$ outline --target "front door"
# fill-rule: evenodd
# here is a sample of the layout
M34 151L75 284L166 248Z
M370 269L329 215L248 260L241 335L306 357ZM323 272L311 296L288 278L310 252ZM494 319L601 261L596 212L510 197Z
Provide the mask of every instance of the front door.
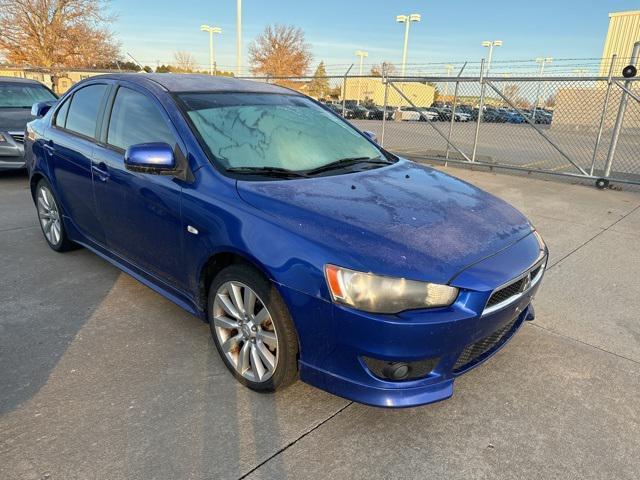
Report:
M109 249L135 266L175 287L183 289L185 276L181 268L182 254L182 224L180 212L181 188L172 177L127 171L124 164L124 154L127 147L138 143L163 142L175 146L177 137L166 116L150 95L121 85L116 92L110 116L104 126L104 141L94 149L93 159L95 196L99 217L104 228Z

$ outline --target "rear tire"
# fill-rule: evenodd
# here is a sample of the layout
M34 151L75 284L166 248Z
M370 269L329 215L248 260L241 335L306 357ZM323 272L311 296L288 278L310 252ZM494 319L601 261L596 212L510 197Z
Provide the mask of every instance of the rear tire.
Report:
M234 264L222 270L215 278L210 287L208 297L208 318L213 339L217 349L226 366L239 382L253 390L265 392L279 390L293 383L297 378L298 335L285 303L275 287L255 268L242 264Z
M76 246L68 237L64 225L60 205L54 194L50 184L47 180L43 178L37 183L35 194L35 200L39 221L43 235L47 243L54 251L63 252L76 248Z

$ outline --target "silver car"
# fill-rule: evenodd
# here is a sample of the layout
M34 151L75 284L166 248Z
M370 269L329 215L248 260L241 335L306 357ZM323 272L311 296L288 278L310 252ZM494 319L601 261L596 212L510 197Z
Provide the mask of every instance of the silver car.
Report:
M44 85L34 80L10 77L0 77L0 171L25 168L24 153L24 137L26 124L35 118L31 113L32 104L43 102L56 102L56 95Z

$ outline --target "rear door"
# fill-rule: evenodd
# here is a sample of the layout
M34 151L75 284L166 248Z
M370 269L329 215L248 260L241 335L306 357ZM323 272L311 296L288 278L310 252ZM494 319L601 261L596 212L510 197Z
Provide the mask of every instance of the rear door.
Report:
M54 180L54 188L61 202L63 212L69 224L85 237L99 244L104 244L104 234L97 216L92 183L92 164L91 160L96 141L99 124L110 86L104 82L86 86L75 91L72 96L66 98L54 115L52 126L48 131L48 140L44 147L48 154L49 162Z
M135 144L155 142L167 143L176 148L178 137L166 114L151 94L133 85L120 85L109 100L100 143L94 150L94 172L101 172L93 177L98 212L106 233L106 238L109 249L129 262L160 279L181 289L184 285L185 275L181 268L182 252L182 224L180 212L181 186L172 176L157 175L135 172L125 169L124 155L127 148Z

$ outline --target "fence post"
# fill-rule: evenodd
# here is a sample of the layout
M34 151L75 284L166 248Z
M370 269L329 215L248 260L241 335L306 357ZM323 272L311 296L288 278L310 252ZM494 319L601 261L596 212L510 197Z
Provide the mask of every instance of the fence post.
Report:
M386 74L383 69L382 75L383 74L382 78L385 85L384 95L383 116L382 122L381 141L380 145L384 147L385 129L387 118L388 95L389 85L389 80Z
M597 154L601 141L604 125L605 120L609 102L612 85L612 79L614 66L616 59L617 55L613 53L611 60L610 66L608 74L607 87L606 91L597 135L593 154L592 158L592 162L589 173L590 176L593 176L594 172L595 165L597 158Z
M482 120L484 105L485 92L484 75L484 70L485 60L482 58L480 68L480 81L481 89L479 102L479 106L478 117L476 122L476 126L471 161L475 162L480 125Z
M342 100L342 114L343 118L345 116L346 104L346 93L347 77L354 64L351 64L350 66L345 73L343 77Z
M456 82L454 92L454 99L452 109L452 113L448 135L447 142L445 157L445 160L448 160L449 156L452 133L453 126L455 118L455 112L457 104L458 97L459 85L460 84L459 79L466 66L467 62L466 61L457 75ZM444 165L447 166L447 162L445 161Z
M626 90L622 90L618 112L615 124L604 170L604 178L609 178L614 158L619 137L622 127L628 99L628 94ZM637 62L640 51L640 41L635 43L632 54L630 63L634 66ZM624 85L627 89L631 88L631 80L627 80Z

